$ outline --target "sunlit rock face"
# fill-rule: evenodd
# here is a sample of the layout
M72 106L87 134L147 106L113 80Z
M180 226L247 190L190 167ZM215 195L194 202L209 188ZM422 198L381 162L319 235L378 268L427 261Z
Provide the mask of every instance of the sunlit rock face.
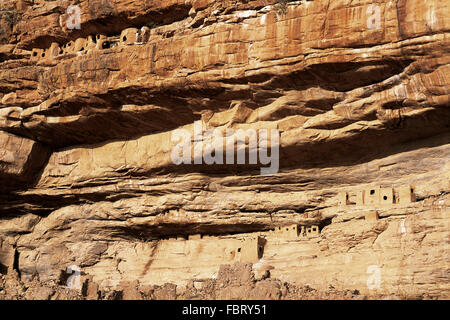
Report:
M0 273L16 274L20 282L55 282L65 286L67 268L76 265L89 280L105 290L116 290L136 281L142 286L170 284L189 287L195 279L217 279L221 264L253 263L253 273L326 292L331 286L337 290L356 290L368 297L449 298L450 108L450 2L434 0L358 1L252 1L172 0L168 1L82 0L74 8L69 1L3 1L0 21ZM227 290L208 297L255 297L250 289L234 294ZM262 298L288 297L279 293Z

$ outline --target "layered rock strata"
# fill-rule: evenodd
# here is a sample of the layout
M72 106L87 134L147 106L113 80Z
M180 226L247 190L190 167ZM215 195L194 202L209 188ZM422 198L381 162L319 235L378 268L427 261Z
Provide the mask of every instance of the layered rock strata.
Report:
M450 293L449 266L450 115L449 3L442 1L405 0L391 1L291 1L284 5L278 1L210 1L206 0L140 1L113 0L79 1L75 10L68 1L24 1L2 1L0 22L0 272L16 272L21 282L64 282L67 268L76 265L103 290L114 290L133 280L144 286L172 283L183 287L195 279L215 279L222 264L252 263L256 273L269 269L272 277L299 286L309 286L324 293L331 286L339 290L355 290L370 297L448 298ZM226 149L246 154L244 163L225 161ZM370 189L385 192L375 200L369 200ZM401 193L413 187L413 195L408 202ZM181 164L175 160L181 151L189 151ZM253 151L258 156L255 162L249 161ZM251 133L256 131L256 149Z

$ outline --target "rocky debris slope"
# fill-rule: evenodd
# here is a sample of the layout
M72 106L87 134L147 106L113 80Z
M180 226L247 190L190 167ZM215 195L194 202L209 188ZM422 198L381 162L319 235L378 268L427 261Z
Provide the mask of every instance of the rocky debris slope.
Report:
M100 290L97 284L88 278L84 279L81 290L69 289L61 284L49 283L43 286L40 282L23 283L13 276L1 276L0 283L0 299L17 300L27 299L38 300L163 300L213 300L217 299L226 300L296 300L335 299L352 299L363 300L371 298L406 298L404 297L388 297L384 296L370 297L362 295L356 290L352 291L348 290L340 291L330 286L327 291L320 292L308 286L298 286L270 278L270 274L264 275L256 279L251 264L237 264L231 265L221 265L217 279L193 279L185 286L179 286L169 283L160 286L156 285L140 285L138 281L122 283L121 287L116 290ZM427 295L420 298L429 298Z
M284 5L272 0L192 0L150 1L104 0L78 1L79 18L69 9L70 1L2 1L0 16L0 273L17 272L21 282L58 281L69 266L76 264L105 290L116 290L123 281L137 280L144 285L185 284L191 279L216 277L220 265L240 260L236 243L259 236L267 239L261 261L274 268L271 273L296 285L309 285L325 293L331 285L340 290L357 290L370 296L382 295L447 297L450 293L449 263L450 117L449 17L450 5L444 1L402 0L373 2L337 0L291 1ZM398 188L413 185L416 201L409 204L340 206L340 193L365 191L377 186ZM258 132L258 161L241 164L218 161L225 146L252 153L251 137L240 136L238 129ZM316 238L283 240L267 231L296 224L306 227L317 226L321 232ZM188 151L200 147L207 151L205 158L190 152L182 165L174 162L174 152L185 137ZM376 291L367 287L371 265L379 268L382 280ZM380 219L373 223L361 219L369 212L376 212ZM270 163L262 162L265 149L271 149ZM268 139L260 133L265 130L278 133ZM274 170L262 175L269 165Z

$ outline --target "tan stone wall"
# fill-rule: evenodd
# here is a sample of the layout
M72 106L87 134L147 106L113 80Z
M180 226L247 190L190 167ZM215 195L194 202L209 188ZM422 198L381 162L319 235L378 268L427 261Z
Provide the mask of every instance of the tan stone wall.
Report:
M393 188L381 188L380 191L380 204L385 205L389 205L387 206L394 204L394 192Z
M406 204L413 202L416 200L414 192L414 187L407 185L403 185L394 188L390 187L383 187L383 188L379 186L369 187L364 190L359 190L354 193L355 200L355 204L359 206L365 205L370 206L385 205L390 206L397 203ZM337 202L339 206L352 205L351 201L347 200L353 195L348 192L342 192L338 194Z
M79 38L75 41L74 46L74 52L80 52L86 50L87 44L87 40L84 38Z
M375 221L379 219L378 213L375 211L371 211L364 214L366 215L364 216L366 221Z
M408 204L416 201L416 200L414 192L414 187L407 185L403 185L405 186L400 186L398 189L399 199L399 203L402 204Z
M366 203L364 204L371 205L378 205L380 202L380 187L378 186L372 186L374 187L370 187L365 190L365 197Z
M338 204L341 206L350 205L349 196L348 192L340 192L338 195Z
M365 190L360 190L356 192L356 205L358 205L360 206L365 204Z
M123 30L120 36L120 40L121 44L134 44L137 42L138 38L139 30L135 28L130 28Z

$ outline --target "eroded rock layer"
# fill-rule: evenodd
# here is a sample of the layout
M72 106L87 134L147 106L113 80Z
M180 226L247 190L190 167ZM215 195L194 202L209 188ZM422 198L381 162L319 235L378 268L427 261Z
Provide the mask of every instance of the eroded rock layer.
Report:
M155 1L103 0L78 1L76 10L69 1L2 1L0 22L0 273L17 275L22 283L65 283L67 267L78 266L100 290L172 284L188 288L220 277L221 264L253 263L253 274L262 281L282 281L301 287L308 286L325 293L333 287L340 292L358 292L369 297L450 298L449 256L450 150L450 3L436 0L356 1L187 0ZM249 288L220 291L212 284L203 298L253 298L254 281ZM328 295L287 295L278 283L268 286L266 298L324 298ZM237 158L225 162L228 149L237 152ZM254 146L251 134L240 137L240 133L257 132ZM174 158L188 150L181 164ZM31 298L33 292L13 295ZM249 161L254 150L258 156L255 162ZM240 150L246 161L238 163ZM58 298L50 288L48 297ZM175 294L174 298L196 296ZM35 290L32 284L22 290Z

